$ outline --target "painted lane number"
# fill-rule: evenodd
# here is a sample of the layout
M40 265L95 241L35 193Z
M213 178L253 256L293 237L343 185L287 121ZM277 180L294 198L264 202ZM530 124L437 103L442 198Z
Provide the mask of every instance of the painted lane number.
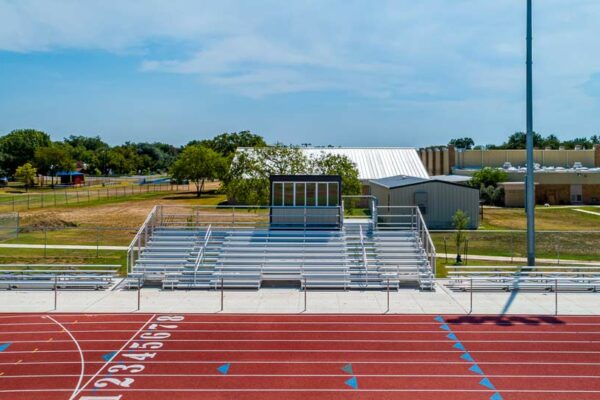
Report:
M179 327L173 324L161 324L164 322L180 322L184 320L184 316L160 316L156 318L156 322L148 326L147 330L153 332L147 332L140 335L139 339L145 342L132 342L129 346L127 350L156 350L161 349L165 344L161 341L171 337L171 333L167 332L161 332L161 330L173 330ZM118 378L109 376L96 380L94 387L98 389L114 386L125 388L129 388L136 380L130 377ZM110 367L106 370L110 374L117 374L121 373L136 374L144 371L145 366L141 364L118 364ZM156 352L134 352L121 354L122 357L141 362L145 361L149 359L154 359L157 354ZM82 396L79 400L121 400L123 395L103 396Z

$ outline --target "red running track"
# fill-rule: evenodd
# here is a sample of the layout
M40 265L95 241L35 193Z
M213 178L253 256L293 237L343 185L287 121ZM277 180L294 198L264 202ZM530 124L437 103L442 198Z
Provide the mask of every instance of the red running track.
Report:
M406 399L417 400L450 399L583 400L600 398L600 317L473 317L422 315L280 315L86 314L0 314L0 400L42 399L47 400L144 400L173 399L265 400Z

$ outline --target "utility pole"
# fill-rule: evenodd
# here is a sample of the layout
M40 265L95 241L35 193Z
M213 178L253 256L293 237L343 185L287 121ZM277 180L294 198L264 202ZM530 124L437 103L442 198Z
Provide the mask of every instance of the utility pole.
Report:
M535 266L535 195L534 172L534 153L533 149L534 145L533 128L533 102L532 81L533 77L532 72L532 0L527 0L527 36L526 40L527 46L527 59L526 63L527 67L526 78L526 116L527 120L526 135L527 159L526 194L527 232L527 256L528 266Z

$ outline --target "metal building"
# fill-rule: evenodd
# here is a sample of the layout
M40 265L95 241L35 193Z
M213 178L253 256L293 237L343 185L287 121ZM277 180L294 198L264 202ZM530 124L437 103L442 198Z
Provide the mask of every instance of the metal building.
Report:
M470 229L477 229L480 221L479 214L479 189L441 180L402 176L397 177L383 178L370 181L371 194L377 198L380 206L418 206L429 229L453 229L452 218L458 209L465 212L470 218Z

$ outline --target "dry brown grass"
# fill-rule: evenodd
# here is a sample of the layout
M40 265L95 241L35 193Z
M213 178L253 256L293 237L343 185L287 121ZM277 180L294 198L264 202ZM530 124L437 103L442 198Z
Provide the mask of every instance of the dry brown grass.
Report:
M535 213L537 230L556 230L560 231L571 230L600 230L600 216L591 215L575 211L570 207L551 208L537 207ZM526 229L526 216L523 209L501 208L485 208L482 224L482 228L487 229Z
M140 226L154 206L158 204L169 205L184 205L188 206L199 205L215 205L225 200L224 195L206 194L198 199L194 193L166 193L166 194L148 199L135 199L105 204L93 205L84 205L80 207L62 207L32 210L20 213L22 225L29 226L56 228L64 226L95 227L130 228Z

